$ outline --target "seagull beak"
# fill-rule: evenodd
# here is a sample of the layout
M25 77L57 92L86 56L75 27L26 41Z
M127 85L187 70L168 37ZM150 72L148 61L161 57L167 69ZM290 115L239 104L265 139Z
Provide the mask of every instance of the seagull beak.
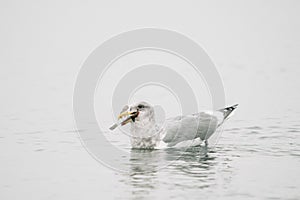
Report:
M119 120L123 118L125 119L121 122L121 124L122 126L130 122L131 121L133 121L134 122L136 117L138 116L139 112L137 111L129 112L131 111L127 111L120 113L120 115L118 117Z
M120 113L118 117L118 119L120 119L126 116L128 116L132 114L131 112L127 111Z

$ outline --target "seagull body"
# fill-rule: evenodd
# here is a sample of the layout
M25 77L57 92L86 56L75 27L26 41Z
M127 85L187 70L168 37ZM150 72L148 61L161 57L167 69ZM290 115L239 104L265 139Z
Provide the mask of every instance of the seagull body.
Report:
M237 106L237 104L229 107L212 112L202 112L194 114L182 116L166 119L162 125L156 123L154 110L152 106L145 102L141 102L130 106L126 105L122 110L119 116L120 123L122 126L128 123L131 123L130 133L131 131L131 137L130 139L132 148L141 149L153 149L165 147L174 147L200 144L207 145L207 141L214 132L230 117L232 112ZM115 124L109 129L114 130L119 124Z

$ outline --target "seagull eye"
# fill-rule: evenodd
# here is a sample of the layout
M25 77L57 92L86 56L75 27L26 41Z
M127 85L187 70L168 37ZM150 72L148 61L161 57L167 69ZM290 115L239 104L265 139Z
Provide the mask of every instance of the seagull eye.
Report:
M138 105L139 110L140 109L145 108L145 106L140 104L141 105Z

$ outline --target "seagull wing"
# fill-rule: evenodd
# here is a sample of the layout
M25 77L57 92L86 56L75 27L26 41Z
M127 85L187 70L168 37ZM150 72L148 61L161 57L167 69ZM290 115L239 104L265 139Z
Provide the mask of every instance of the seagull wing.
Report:
M173 146L183 141L192 140L196 138L200 138L202 140L207 140L225 120L229 117L231 113L238 105L233 106L218 110L214 112L202 112L190 115L183 116L179 116L174 118L167 119L165 124L164 133L162 140L170 146Z

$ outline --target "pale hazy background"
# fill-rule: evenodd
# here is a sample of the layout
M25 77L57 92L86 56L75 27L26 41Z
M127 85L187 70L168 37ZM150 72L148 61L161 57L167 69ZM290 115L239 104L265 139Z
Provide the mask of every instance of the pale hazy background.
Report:
M136 197L131 188L127 188L121 175L104 167L92 158L81 145L77 135L73 130L72 95L77 73L84 61L93 50L104 41L121 32L144 27L164 28L177 31L186 35L202 45L214 62L223 80L227 104L240 103L240 108L234 117L237 121L242 119L245 126L275 126L272 130L284 127L289 127L289 123L295 123L298 128L300 105L300 82L298 77L300 73L300 2L296 0L241 1L111 1L106 3L99 1L2 1L0 3L0 20L1 24L0 39L0 165L0 199L98 199L104 196L108 198L123 198ZM243 170L234 170L227 188L218 188L221 194L227 194L229 199L240 196L230 196L227 191L235 192L237 187L242 191L255 191L256 186L267 189L248 197L260 198L260 195L273 192L269 184L281 180L283 185L276 185L274 193L275 197L299 198L299 182L293 178L299 176L299 140L292 139L288 142L295 142L295 153L298 157L288 157L282 162L270 156L270 166L280 166L271 173L269 168L264 168L264 157L256 158L262 174L269 174L263 179L247 179L247 168L251 171L253 160L239 165L243 160L235 160L226 164ZM170 188L154 193L156 197L160 192L168 197ZM233 145L239 145L239 136L235 135ZM238 126L233 119L229 127ZM188 198L189 194L183 193L178 196ZM274 122L266 121L273 118L281 120ZM279 134L289 134L282 128ZM254 140L242 140L245 142L258 143ZM267 140L262 146L273 143ZM285 138L280 138L281 143L285 144ZM299 128L292 133L299 134ZM152 194L151 190L144 195ZM244 183L248 188L242 188Z

